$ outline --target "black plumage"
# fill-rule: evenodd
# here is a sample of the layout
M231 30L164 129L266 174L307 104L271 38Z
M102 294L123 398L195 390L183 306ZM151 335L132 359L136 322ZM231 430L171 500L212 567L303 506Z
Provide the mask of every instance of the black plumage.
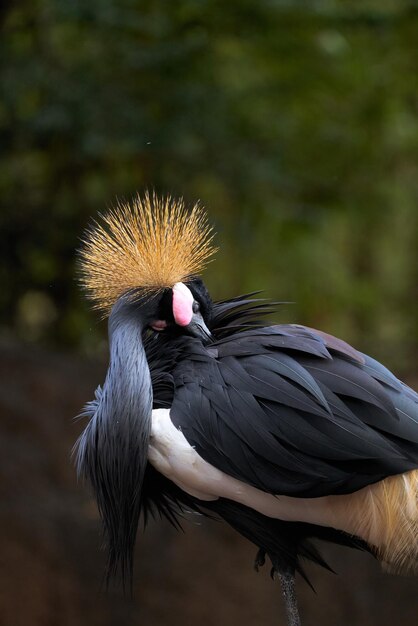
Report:
M256 566L262 565L267 555L282 580L291 626L300 624L293 587L296 570L304 576L303 558L328 567L310 539L316 538L367 550L396 568L418 563L418 428L418 396L380 364L337 338L304 326L267 324L265 319L276 307L253 294L213 303L201 278L193 277L213 252L208 224L198 206L188 215L181 203L149 196L110 215L88 235L82 255L83 282L95 305L109 313L110 360L106 381L83 412L90 419L77 444L77 469L93 486L102 518L109 556L108 575L120 573L124 581L131 580L135 537L141 512L146 523L150 515L164 516L177 528L186 510L222 518L257 547Z
M272 304L248 295L210 305L209 326L215 340L205 347L199 339L178 334L165 335L144 331L144 347L151 374L154 408L171 408L170 418L204 459L226 473L269 493L311 498L320 496L350 493L380 480L418 467L418 396L380 364L332 336L297 325L266 325L263 316L273 311ZM165 517L177 527L181 524L181 516L188 510L220 516L270 558L274 570L281 571L298 571L305 576L299 557L327 566L309 539L315 538L374 551L366 543L341 531L311 524L288 522L270 518L243 505L223 499L204 503L180 489L148 464L141 493L141 508L147 521L150 514ZM99 387L96 401L87 404L85 416L96 416L101 394ZM110 573L115 573L120 554L112 557ZM129 576L126 566L122 574Z
M383 366L342 341L318 331L295 325L266 326L260 316L273 312L270 304L248 295L213 304L210 326L215 341L206 347L196 338L180 336L149 335L145 343L153 384L155 408L171 407L171 419L204 459L224 472L265 491L303 497L350 493L393 474L404 472L418 467L418 395L398 380ZM220 515L232 526L270 556L274 567L302 571L299 556L324 564L307 539L312 537L373 550L360 540L337 530L304 523L295 524L272 519L236 503L221 499L202 507ZM164 493L165 504L174 485L168 480L164 487L161 482L148 492L149 505L159 507L159 497ZM185 507L203 506L189 495ZM184 492L177 489L177 503L182 501Z
M206 347L196 338L180 337L174 342L158 335L153 341L169 344L170 357L167 365L159 361L153 367L153 356L167 351L163 344L147 352L154 379L154 405L171 407L171 419L205 460L226 472L265 491L295 496L311 497L352 492L390 475L417 468L418 418L418 396L378 363L339 340L302 326L291 325L245 328L249 316L259 304L245 297L215 305L211 329L216 341ZM159 389L165 373L172 396L159 403ZM218 324L222 324L218 335Z

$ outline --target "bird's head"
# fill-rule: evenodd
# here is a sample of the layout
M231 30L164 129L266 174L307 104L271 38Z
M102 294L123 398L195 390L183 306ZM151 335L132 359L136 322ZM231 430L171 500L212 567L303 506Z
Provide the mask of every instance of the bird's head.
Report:
M93 486L103 523L108 551L108 578L121 571L123 581L132 580L133 554L136 532L142 504L142 489L147 466L148 448L151 432L153 397L151 377L142 340L144 332L165 333L170 336L189 334L205 342L211 338L207 327L211 313L211 300L198 274L214 251L211 232L204 213L198 205L186 212L183 202L146 195L142 200L138 198L132 203L118 206L91 227L85 238L81 254L82 283L95 307L109 318L110 354L106 379L94 402L89 404L86 413L91 418L77 443L77 465L79 474L87 478Z
M203 281L199 278L195 278L186 283L180 282L174 284L172 288L165 290L163 294L156 298L156 306L149 309L150 318L148 324L149 328L156 332L176 335L181 334L187 334L199 338L204 342L210 341L211 335L207 325L211 319L212 303Z
M147 195L143 199L137 198L130 204L120 204L92 226L87 233L81 252L81 281L95 308L100 310L104 316L110 315L110 333L122 316L130 315L140 320L142 328L173 335L188 334L199 338L204 342L210 340L209 324L211 315L212 303L208 292L199 274L215 251L212 232L204 212L198 204L189 212L182 201Z

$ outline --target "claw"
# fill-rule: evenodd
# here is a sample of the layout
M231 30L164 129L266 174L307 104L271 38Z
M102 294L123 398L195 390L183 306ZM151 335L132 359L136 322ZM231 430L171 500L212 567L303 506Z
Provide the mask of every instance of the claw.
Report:
M258 572L260 567L263 567L265 563L265 551L260 548L257 553L254 564L254 569Z

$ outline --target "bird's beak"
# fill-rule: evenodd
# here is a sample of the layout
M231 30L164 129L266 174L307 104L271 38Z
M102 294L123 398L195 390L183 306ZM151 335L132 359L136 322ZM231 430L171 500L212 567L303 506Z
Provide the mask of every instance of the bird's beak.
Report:
M212 341L213 337L206 325L202 316L200 313L194 313L192 317L191 322L184 328L188 333L194 337L201 339L204 344L208 343Z

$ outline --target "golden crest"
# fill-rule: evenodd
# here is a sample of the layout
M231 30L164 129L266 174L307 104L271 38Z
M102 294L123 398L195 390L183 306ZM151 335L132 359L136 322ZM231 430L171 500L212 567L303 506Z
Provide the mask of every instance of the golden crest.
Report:
M120 203L92 225L85 235L80 253L80 263L81 283L96 308L107 314L118 298L125 294L139 290L143 293L161 290L172 286L178 282L183 282L202 271L216 250L213 244L213 232L203 208L197 203L190 211L185 208L184 200L147 194L142 199L138 196L130 203Z

